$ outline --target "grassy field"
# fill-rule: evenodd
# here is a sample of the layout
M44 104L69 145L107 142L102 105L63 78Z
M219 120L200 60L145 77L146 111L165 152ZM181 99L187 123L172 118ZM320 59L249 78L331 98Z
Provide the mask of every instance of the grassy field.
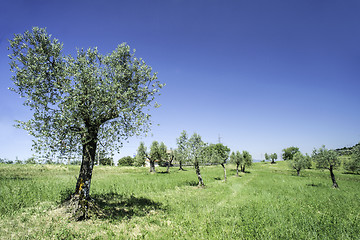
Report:
M345 174L340 170L335 172L340 189L332 189L329 171L310 170L302 171L301 176L297 177L295 171L290 170L286 162L279 162L274 165L262 163L257 163L240 177L235 177L234 166L228 165L228 182L223 181L223 171L221 166L204 167L201 169L206 188L197 188L196 176L193 168L187 168L185 172L172 169L170 174L160 173L163 169L159 168L157 174L149 174L147 168L115 167L95 167L90 194L105 211L106 216L81 222L75 222L62 204L75 187L79 166L43 165L18 165L0 164L0 239L7 239L360 239L360 175Z

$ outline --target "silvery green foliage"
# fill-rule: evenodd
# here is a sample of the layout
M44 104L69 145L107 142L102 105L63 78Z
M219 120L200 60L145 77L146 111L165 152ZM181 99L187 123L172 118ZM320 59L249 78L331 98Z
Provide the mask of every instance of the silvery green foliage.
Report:
M178 154L176 159L180 162L185 163L188 161L188 157L189 155L187 146L188 138L187 132L184 129L181 133L180 137L176 139L177 144L178 148L177 153Z
M303 155L300 151L299 151L295 153L290 161L290 165L293 169L297 170L298 174L300 171L300 170L306 168L307 164L307 157Z
M334 168L334 169L340 165L340 163L341 163L337 154L335 151L326 149L324 145L321 148L313 150L312 157L315 163L316 163L316 167L319 168L327 169Z
M137 150L137 153L135 159L135 165L138 166L144 166L145 164L145 163L147 156L147 152L146 154L147 149L144 142L140 142L140 144Z
M208 145L205 149L205 154L208 162L212 163L213 164L225 164L229 157L230 151L230 149L226 146L221 143L217 143L219 144L212 144Z
M9 56L11 60L11 71L15 73L12 79L16 87L10 89L25 98L24 105L29 107L34 112L33 118L28 121L19 121L17 126L25 129L37 139L34 143L34 150L41 152L57 151L59 150L76 151L90 139L85 138L87 132L98 129L98 145L102 142L102 147L114 149L122 145L122 141L131 136L148 132L151 124L150 117L146 110L159 105L153 100L163 86L157 79L156 73L152 73L152 69L141 59L136 58L128 45L124 44L119 45L114 51L106 55L100 54L97 49L79 49L75 57L63 55L63 44L49 35L45 29L35 27L31 31L27 31L23 34L16 34L13 40L9 40L12 52Z
M247 151L244 150L242 153L243 159L243 165L248 167L252 165L252 158L251 154Z
M230 162L237 165L241 165L242 164L244 160L243 156L240 151L235 151L237 152L232 152L230 156Z
M205 150L206 145L207 144L203 142L200 135L196 133L194 133L189 139L187 142L187 147L188 151L189 159L193 164L197 164L202 163L205 159L204 148Z
M344 161L344 169L351 172L360 173L360 144L358 144L354 146L351 151L352 154L351 154L350 158Z

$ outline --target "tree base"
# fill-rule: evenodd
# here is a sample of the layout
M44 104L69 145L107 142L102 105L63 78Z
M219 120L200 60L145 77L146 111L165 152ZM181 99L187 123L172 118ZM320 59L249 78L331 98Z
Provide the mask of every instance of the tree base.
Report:
M81 198L81 196L77 194L73 194L75 195L71 195L70 199L64 204L72 215L72 216L76 221L80 221L89 219L95 217L100 217L104 216L104 213L94 200L90 198L88 199Z

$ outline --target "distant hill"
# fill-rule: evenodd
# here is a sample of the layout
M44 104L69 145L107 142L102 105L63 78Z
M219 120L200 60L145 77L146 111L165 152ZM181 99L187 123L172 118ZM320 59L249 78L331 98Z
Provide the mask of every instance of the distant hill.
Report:
M336 152L340 155L350 155L353 148L356 146L360 145L360 143L357 144L351 147L346 147L335 149Z

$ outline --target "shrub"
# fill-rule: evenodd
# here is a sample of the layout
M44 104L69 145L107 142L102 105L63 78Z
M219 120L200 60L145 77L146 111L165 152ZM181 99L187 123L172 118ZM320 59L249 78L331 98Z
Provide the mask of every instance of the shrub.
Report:
M130 156L125 156L127 157L122 157L122 158L118 160L118 166L133 166L134 164L134 158L133 158Z
M352 151L351 157L346 160L344 160L344 169L350 172L359 173L360 173L360 145L356 145L352 150L351 153Z

